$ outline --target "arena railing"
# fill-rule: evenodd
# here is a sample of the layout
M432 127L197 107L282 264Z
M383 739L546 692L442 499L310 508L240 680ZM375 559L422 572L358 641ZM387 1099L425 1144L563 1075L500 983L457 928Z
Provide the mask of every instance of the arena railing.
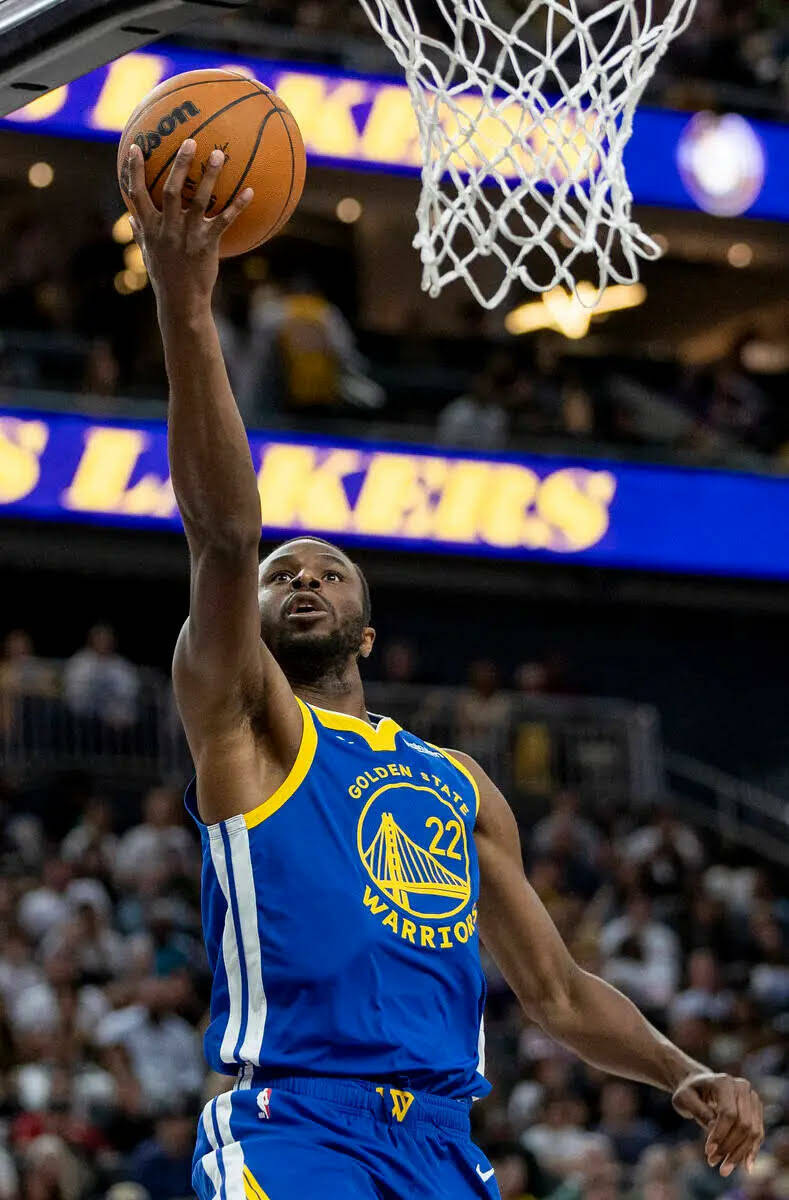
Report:
M652 803L659 795L662 782L661 747L658 718L655 709L620 701L500 692L486 702L465 689L370 683L366 690L371 710L387 713L428 741L447 746L459 746L471 753L515 801L548 797L561 787L577 790L588 803ZM76 706L66 697L63 663L33 660L34 668L0 669L0 746L0 768L23 780L53 770L81 769L102 778L185 780L193 770L168 680L157 673L140 669L133 707L104 720L97 701Z
M716 832L722 840L741 846L789 868L789 802L750 782L734 777L719 769L685 754L667 753L664 759L667 783L677 802L691 819Z
M702 450L686 444L676 435L683 422L687 433L693 424L681 406L631 384L614 381L613 389L620 388L632 414L641 422L645 409L650 409L649 424L642 433L643 442L607 441L594 437L579 439L559 431L525 435L516 433L507 436L507 450L597 459L672 464L691 467L743 470L763 474L786 474L783 461L741 445L733 437L712 432ZM248 428L306 435L315 434L356 439L435 446L464 450L469 447L439 441L435 422L429 425L427 412L418 421L403 422L382 416L361 416L349 410L347 416L288 416L272 412L263 419L244 412ZM69 413L86 413L99 417L165 421L166 400L152 397L104 396L39 387L0 386L0 408ZM671 413L667 434L658 431L657 418L662 411ZM383 372L376 379L386 387L394 377ZM0 329L0 367L2 363L3 333Z
M789 802L687 755L663 752L658 714L654 707L605 698L526 694L502 691L487 700L464 688L371 682L365 686L370 712L387 714L432 744L462 748L473 755L510 798L525 828L532 824L558 790L575 790L585 806L600 812L623 809L644 814L658 803L670 802L687 819L706 828L730 844L742 846L774 862L789 867ZM133 719L108 721L70 706L63 691L64 663L35 659L33 668L15 672L0 663L0 771L20 786L33 785L55 772L75 771L89 774L95 783L132 792L159 780L181 786L194 771L168 679L156 672L139 668ZM37 681L35 687L24 687L24 675Z

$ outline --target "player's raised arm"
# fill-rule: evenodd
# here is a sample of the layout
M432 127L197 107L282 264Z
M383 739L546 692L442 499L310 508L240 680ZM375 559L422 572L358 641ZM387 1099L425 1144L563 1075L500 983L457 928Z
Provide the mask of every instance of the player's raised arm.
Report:
M232 754L231 739L248 735L250 721L271 713L271 722L263 721L276 777L279 758L286 768L298 745L301 729L300 711L281 673L261 641L257 591L258 551L261 527L260 501L245 429L230 386L211 309L211 299L218 272L220 237L252 198L247 188L219 215L209 220L204 216L225 155L219 150L213 151L189 209L183 209L182 190L194 157L195 143L189 139L180 147L164 191L162 213L154 205L146 187L143 157L138 147L131 147L126 181L135 237L141 246L156 298L169 381L168 444L173 488L186 531L191 557L190 614L178 640L173 668L176 696L196 765L217 744ZM212 819L230 814L212 811Z
M672 1093L674 1106L682 1115L695 1120L706 1132L705 1154L711 1166L720 1164L721 1174L728 1175L740 1164L750 1167L764 1136L762 1105L748 1081L713 1072L692 1059L654 1028L627 997L598 977L581 969L573 960L543 904L529 884L524 873L517 824L504 797L478 765L466 755L453 751L474 773L480 792L480 807L475 837L480 867L479 927L481 936L530 1019L588 1063L613 1074L649 1084Z

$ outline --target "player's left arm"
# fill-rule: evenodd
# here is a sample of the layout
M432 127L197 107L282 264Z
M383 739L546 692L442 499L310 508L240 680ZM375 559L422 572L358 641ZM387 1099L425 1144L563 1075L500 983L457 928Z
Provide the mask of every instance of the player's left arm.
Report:
M471 771L480 789L480 805L475 834L481 876L479 910L480 935L529 1018L588 1063L609 1073L651 1085L671 1093L675 1107L681 1115L695 1120L706 1132L705 1154L711 1167L720 1164L721 1175L729 1175L739 1164L750 1168L764 1136L762 1103L747 1080L717 1073L692 1059L653 1027L627 997L598 977L581 969L574 961L542 903L525 876L518 827L506 799L479 766L466 755L452 751Z

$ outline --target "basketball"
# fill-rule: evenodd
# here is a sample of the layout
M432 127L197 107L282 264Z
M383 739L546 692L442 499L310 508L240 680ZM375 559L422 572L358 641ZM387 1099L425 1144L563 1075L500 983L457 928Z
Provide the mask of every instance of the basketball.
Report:
M269 240L283 228L300 200L305 179L306 157L300 130L291 112L274 93L257 81L228 70L212 69L187 72L167 79L150 92L129 116L118 146L117 169L122 192L122 177L131 143L139 145L145 161L146 181L154 203L161 209L163 189L178 150L185 139L193 137L198 147L182 194L186 203L194 194L212 151L217 147L225 153L225 163L205 215L216 216L246 187L254 188L254 199L221 238L221 257L237 256Z

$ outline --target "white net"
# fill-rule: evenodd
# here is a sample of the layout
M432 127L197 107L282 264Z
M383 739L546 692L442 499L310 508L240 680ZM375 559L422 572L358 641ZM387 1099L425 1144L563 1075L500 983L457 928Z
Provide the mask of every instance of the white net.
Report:
M436 297L449 282L463 278L483 307L497 306L516 280L537 293L564 284L574 289L580 273L596 273L600 290L610 280L630 284L638 279L638 258L658 258L660 250L631 217L632 197L622 163L636 105L668 44L690 21L697 0L518 0L359 0L366 13L404 70L417 119L422 156L422 192L417 212L418 232L413 243L422 255L423 289Z

